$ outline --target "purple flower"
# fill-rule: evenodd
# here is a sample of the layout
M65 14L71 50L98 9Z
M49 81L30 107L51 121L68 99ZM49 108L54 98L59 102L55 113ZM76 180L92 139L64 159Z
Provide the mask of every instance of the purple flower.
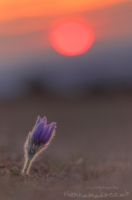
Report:
M47 125L47 118L45 117L41 119L38 115L38 117L36 123L32 131L33 132L30 132L28 136L24 146L25 156L25 162L22 173L28 174L30 166L32 161L45 149L46 149L55 135L56 122L52 122L51 124Z
M43 144L43 145L47 143L51 137L56 126L56 123L54 122L50 123L52 124L47 125L47 121L46 117L42 118L42 120L39 116L38 118L32 133L32 140L37 143L42 144Z

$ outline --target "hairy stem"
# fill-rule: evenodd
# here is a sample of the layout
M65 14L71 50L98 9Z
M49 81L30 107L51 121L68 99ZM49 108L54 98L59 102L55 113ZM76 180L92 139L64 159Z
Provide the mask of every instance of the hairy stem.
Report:
M31 159L28 158L25 162L22 172L22 174L27 175L29 171L29 167L30 165Z

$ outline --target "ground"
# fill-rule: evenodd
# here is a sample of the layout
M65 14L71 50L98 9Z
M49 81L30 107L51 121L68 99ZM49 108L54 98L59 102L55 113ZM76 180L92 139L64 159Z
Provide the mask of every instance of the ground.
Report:
M132 139L132 94L119 94L91 95L78 100L48 97L42 95L38 96L32 95L28 97L23 97L16 100L11 100L0 102L0 190L0 200L19 200L54 199L71 199L69 198L80 199L85 198L94 199L96 194L107 193L107 199L111 199L110 195L114 195L114 193L118 193L118 198L122 193L122 199L132 199L131 191L132 169L132 147L131 143ZM32 165L29 176L25 177L21 176L21 171L24 159L23 154L23 145L27 136L28 132L32 130L38 115L47 117L49 123L53 121L57 122L56 136L50 145L48 149L41 154ZM99 186L104 187L100 192ZM89 193L94 196L88 197ZM96 198L100 198L98 195Z

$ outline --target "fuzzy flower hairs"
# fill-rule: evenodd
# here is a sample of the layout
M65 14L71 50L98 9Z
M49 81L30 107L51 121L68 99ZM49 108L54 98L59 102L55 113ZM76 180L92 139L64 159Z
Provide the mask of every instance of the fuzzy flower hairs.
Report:
M47 118L45 117L41 119L38 115L38 117L36 123L32 131L32 132L29 133L26 141L24 145L24 153L25 159L24 166L22 170L22 174L25 175L29 173L29 169L30 169L32 163L39 154L49 146L50 142L53 138L55 135L56 122L52 122L51 124L47 125Z

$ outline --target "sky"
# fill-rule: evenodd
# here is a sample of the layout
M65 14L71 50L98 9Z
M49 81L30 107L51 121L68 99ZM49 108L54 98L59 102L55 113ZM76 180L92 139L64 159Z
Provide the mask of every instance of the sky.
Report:
M43 0L1 0L0 3L0 60L0 96L8 94L10 95L18 92L24 90L25 82L34 79L41 79L51 90L53 89L63 91L69 88L81 87L82 85L105 81L116 80L126 81L132 77L132 60L131 56L132 48L132 28L131 24L132 14L132 1L120 0L109 0L105 1L101 0L55 0L57 1L51 0L47 1ZM75 19L80 20L87 26L87 29L92 31L94 35L94 39L88 49L87 48L78 55L65 55L57 50L51 41L50 36L53 31L55 24L61 21L62 29L66 19L71 20ZM59 33L59 41L60 39L68 41L69 38L63 38L68 36L68 31L64 29L63 37L60 37L62 33ZM77 32L78 32L79 38L81 34L81 28L77 28ZM82 36L85 44L85 36L87 32ZM73 33L73 38L70 38L71 43L75 38ZM65 43L61 43L62 47L64 47ZM81 38L77 39L81 42Z
M1 5L0 9L1 17L1 21L19 18L24 17L30 17L43 15L46 16L53 16L63 14L69 14L87 10L96 9L114 4L118 3L125 2L125 0L106 0L108 1L100 0L71 0L73 1L67 0L68 1L64 0L65 1L55 0L57 1L51 0L48 1L44 0L20 0L19 2L16 0L1 0Z

